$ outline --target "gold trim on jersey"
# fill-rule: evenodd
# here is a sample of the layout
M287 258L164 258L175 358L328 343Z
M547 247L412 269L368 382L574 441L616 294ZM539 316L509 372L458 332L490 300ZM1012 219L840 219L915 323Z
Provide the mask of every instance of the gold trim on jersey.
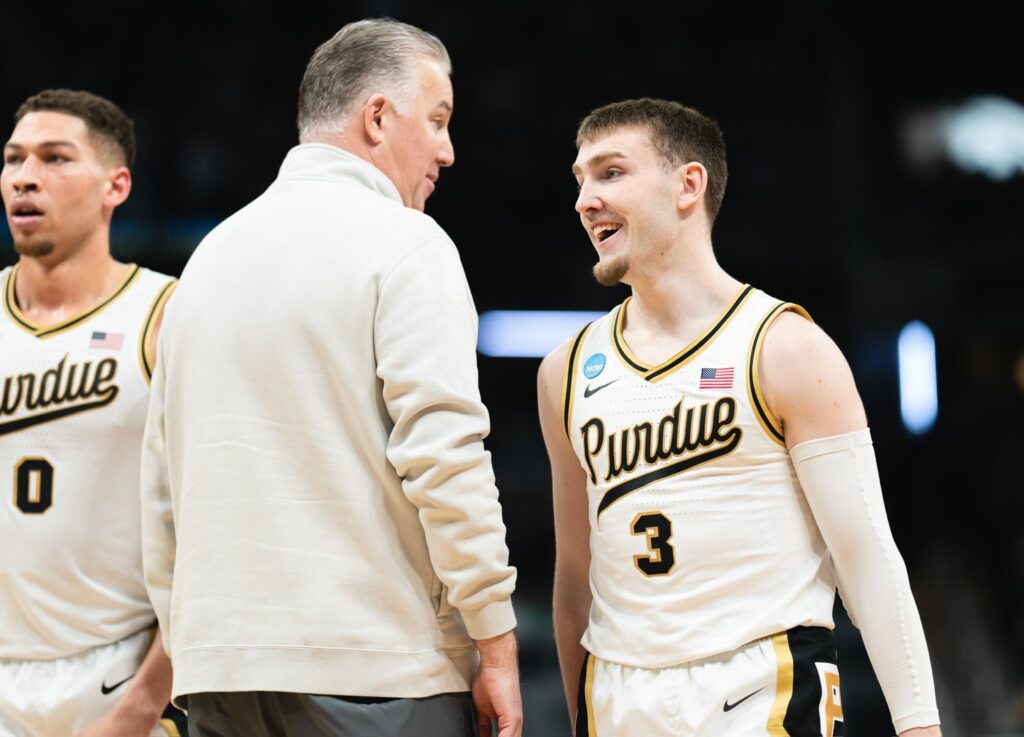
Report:
M567 356L562 389L564 407L563 414L563 426L571 444L571 438L569 426L571 420L574 401L573 383L579 356L579 350L583 343L586 336L594 322L590 322L580 330L573 341L571 348Z
M151 366L147 353L147 349L156 320L156 316L160 313L172 295L179 282L175 279L171 279L157 294L152 303L140 331L139 344L139 357L141 370L147 385L150 384L155 366Z
M633 296L628 297L616 310L612 323L612 342L616 352L625 365L634 373L649 382L656 382L688 363L710 345L713 341L724 329L738 312L740 308L754 290L752 285L744 285L733 299L728 307L723 311L709 328L674 355L657 366L652 366L642 361L631 351L624 338L623 333L627 306Z
M789 644L787 631L772 636L771 640L777 663L777 672L775 698L769 713L766 729L769 737L789 737L789 733L784 726L784 722L787 710L792 697L794 673L793 659Z
M773 415L770 411L761 389L758 369L761 350L768 326L784 311L793 311L809 320L813 320L804 308L793 303L781 302L773 307L762 320L752 338L748 352L747 378L746 383L749 398L759 424L770 439L785 447L784 429L781 420Z
M21 311L17 304L15 288L16 278L20 264L16 264L11 270L7 277L4 287L3 301L4 309L13 322L27 332L41 339L52 337L75 327L101 312L125 292L141 273L141 267L133 263L129 274L113 294L98 304L74 316L52 326L38 326L31 322Z

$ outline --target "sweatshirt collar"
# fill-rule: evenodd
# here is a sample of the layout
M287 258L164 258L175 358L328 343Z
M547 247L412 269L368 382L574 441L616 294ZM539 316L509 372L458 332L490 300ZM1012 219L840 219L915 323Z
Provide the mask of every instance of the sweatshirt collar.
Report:
M278 178L282 180L297 179L332 181L347 181L363 186L403 205L400 194L393 182L380 170L368 162L343 149L325 144L298 144L288 152L280 168Z

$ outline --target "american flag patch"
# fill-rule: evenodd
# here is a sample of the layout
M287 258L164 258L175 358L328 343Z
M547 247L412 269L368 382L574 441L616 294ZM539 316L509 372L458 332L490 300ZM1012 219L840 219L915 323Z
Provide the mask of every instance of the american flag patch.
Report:
M124 334L119 333L93 332L89 345L89 349L114 350L121 350L124 339Z
M730 367L728 368L702 368L701 371L699 389L730 389L733 387L734 375L734 368Z

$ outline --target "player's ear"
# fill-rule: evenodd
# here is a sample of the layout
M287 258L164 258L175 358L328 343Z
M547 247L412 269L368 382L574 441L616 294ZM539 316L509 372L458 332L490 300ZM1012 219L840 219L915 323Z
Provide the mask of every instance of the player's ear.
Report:
M383 142L385 121L390 109L390 104L383 94L378 93L369 98L364 106L362 120L364 127L364 132L371 144L378 144Z
M708 177L706 168L698 162L690 162L681 165L677 171L678 192L677 205L680 210L689 210L702 199L706 191Z
M115 208L123 203L128 197L130 193L132 185L131 173L127 167L121 166L110 170L108 174L107 188L103 200L103 204L108 207Z

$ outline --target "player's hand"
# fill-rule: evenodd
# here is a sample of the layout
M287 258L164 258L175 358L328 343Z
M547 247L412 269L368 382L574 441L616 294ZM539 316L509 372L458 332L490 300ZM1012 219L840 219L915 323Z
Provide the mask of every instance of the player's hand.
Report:
M141 717L131 717L116 713L112 711L91 724L74 736L77 737L149 737L159 718L145 719Z
M899 733L899 737L942 737L940 727L939 725L932 725L932 726L912 728Z
M523 720L515 633L511 631L496 637L476 642L481 658L481 664L472 681L472 697L477 713L478 728L480 737L492 737L492 720L498 720L498 737L521 737Z

